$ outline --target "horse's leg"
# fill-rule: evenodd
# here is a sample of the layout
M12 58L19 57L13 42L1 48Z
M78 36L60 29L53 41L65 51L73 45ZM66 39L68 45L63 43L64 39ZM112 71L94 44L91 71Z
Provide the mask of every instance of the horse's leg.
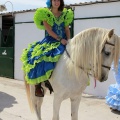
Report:
M32 105L34 109L34 111L36 115L38 120L42 120L41 117L41 106L43 101L43 97L36 97L35 94L35 86L32 86L31 89L31 95ZM44 95L46 92L46 88L44 88Z
M57 96L59 95L54 94L53 107L53 119L51 120L59 120L59 111L62 100L61 97Z
M41 107L43 100L43 98L36 98L36 100L34 99L32 99L32 103L33 105L34 111L37 117L37 120L42 120L41 117Z
M78 120L78 111L81 98L81 96L76 97L70 98L71 102L71 120Z

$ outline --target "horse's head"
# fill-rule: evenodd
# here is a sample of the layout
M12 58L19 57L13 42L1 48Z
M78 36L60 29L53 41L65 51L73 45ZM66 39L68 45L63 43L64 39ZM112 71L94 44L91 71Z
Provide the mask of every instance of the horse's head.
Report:
M80 66L78 67L83 69L81 70L84 71L89 74L89 73L101 82L102 82L108 79L108 75L111 65L112 61L114 61L114 64L116 68L117 66L119 57L120 49L120 38L116 35L114 34L114 30L109 30L101 28L92 28L85 30L76 35L70 42L69 45L69 50L71 54L70 55L73 62L72 62L69 66L71 66L72 63L74 63L75 66ZM77 70L74 71L79 71L79 69ZM73 69L72 66L71 69ZM78 73L80 72L76 72Z
M120 47L120 39L116 34L115 36L114 31L113 29L111 30L104 36L103 43L101 44L101 48L100 52L101 56L101 67L102 65L101 70L101 75L100 75L98 80L101 82L106 81L108 78L108 74L111 67L111 64L114 60L114 65L117 66L118 62Z

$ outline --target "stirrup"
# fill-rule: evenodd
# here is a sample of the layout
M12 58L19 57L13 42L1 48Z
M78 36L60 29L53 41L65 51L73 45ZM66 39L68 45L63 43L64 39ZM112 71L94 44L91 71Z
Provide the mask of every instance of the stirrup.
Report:
M52 87L49 81L47 79L45 82L44 80L45 86L45 87L49 89L51 95L52 92L54 92Z
M35 85L35 96L40 97L44 97L44 90L42 86L41 87L41 83L37 85Z

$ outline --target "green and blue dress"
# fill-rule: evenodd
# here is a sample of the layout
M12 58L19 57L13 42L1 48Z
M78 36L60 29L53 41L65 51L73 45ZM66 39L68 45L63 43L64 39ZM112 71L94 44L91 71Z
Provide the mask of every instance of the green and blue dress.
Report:
M23 50L23 53L21 57L21 60L23 64L22 70L23 69L26 75L25 78L28 84L37 84L46 80L48 80L56 65L56 63L59 59L61 55L64 51L65 50L65 46L55 39L48 34L46 30L46 34L44 39L29 45L28 48ZM47 21L47 23L51 26L53 31L59 36L65 39L66 39L65 28L65 26L67 26L72 22L73 18L73 11L70 9L66 9L65 7L60 16L61 17L56 18L50 10L51 9L45 8L40 8L38 9L37 9L34 15L34 22L39 29L45 29L43 25L43 21Z

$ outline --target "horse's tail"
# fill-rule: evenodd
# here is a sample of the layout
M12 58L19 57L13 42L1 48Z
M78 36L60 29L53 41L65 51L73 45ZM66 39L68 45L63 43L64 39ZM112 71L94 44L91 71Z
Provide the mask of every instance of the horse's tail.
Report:
M32 102L30 96L30 86L27 82L25 79L25 86L27 95L29 106L32 113L34 110L32 104Z

